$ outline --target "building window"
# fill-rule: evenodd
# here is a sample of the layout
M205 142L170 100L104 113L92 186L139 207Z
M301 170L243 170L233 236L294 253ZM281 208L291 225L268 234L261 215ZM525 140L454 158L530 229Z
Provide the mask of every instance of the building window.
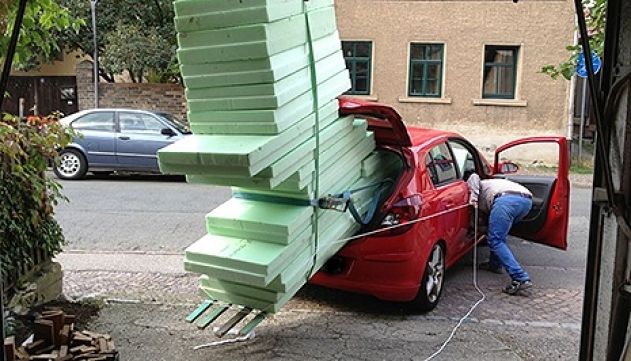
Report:
M442 44L428 44L412 43L410 49L409 96L437 97L441 97L444 45Z
M351 82L351 88L346 94L363 95L369 95L371 87L371 74L372 42L368 41L342 41L342 47L347 68L350 74Z
M517 63L519 47L513 46L485 46L485 53L484 74L483 87L483 98L496 99L515 99L515 88L517 69Z

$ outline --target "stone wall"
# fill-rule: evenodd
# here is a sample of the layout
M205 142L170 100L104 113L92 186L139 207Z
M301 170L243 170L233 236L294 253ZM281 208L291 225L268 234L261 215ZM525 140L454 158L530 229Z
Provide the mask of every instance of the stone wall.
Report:
M131 83L99 83L99 108L125 108L162 111L172 114L182 120L186 120L186 103L184 93L184 89L181 85L175 84ZM84 61L77 65L77 86L79 110L90 109L94 107L94 93L93 72L92 63L88 61Z

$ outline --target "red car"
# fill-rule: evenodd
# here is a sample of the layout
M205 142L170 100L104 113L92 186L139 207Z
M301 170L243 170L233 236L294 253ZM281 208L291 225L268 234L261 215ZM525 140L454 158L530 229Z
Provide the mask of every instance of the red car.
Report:
M443 286L445 270L453 265L473 247L474 241L471 226L473 209L468 206L469 191L463 176L466 171L475 171L481 178L504 177L527 187L533 194L533 207L528 216L511 230L512 235L565 250L567 246L567 237L570 189L568 176L569 168L567 142L564 137L535 137L520 139L501 146L496 150L494 166L490 166L482 154L468 140L453 132L405 126L397 112L390 106L343 97L340 101L340 114L355 115L368 119L369 129L374 131L379 150L400 158L401 165L393 191L388 198L384 199L379 211L368 231L398 225L394 228L350 242L319 272L309 281L314 284L355 292L369 294L388 301L408 302L417 309L425 311L433 309L438 303ZM506 175L515 172L517 166L510 162L499 162L500 153L517 145L541 142L559 144L558 173L554 176Z

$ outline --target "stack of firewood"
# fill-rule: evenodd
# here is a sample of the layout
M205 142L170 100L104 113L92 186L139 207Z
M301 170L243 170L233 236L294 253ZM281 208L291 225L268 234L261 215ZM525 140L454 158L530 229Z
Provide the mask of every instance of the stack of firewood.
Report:
M4 345L8 361L44 360L57 361L84 360L99 361L118 361L118 353L110 336L106 334L101 334L88 331L75 331L75 316L66 314L59 310L43 312L36 320L34 324L34 333L31 341L22 346L16 348L14 338L7 338Z

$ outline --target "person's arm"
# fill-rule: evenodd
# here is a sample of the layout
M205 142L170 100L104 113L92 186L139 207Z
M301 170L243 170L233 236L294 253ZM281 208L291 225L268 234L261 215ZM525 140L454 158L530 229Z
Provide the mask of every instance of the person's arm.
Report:
M477 173L474 173L468 178L467 182L470 192L469 203L475 205L473 206L477 206L480 193L480 178Z

